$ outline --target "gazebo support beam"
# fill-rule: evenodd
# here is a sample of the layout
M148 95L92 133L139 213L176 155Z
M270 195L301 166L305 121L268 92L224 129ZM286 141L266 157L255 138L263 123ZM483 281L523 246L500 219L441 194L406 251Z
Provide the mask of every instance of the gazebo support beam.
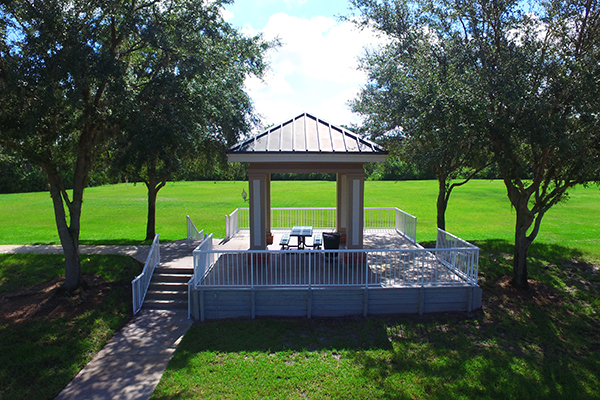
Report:
M270 195L270 173L248 171L249 187L249 193L250 241L250 250L263 250L267 248L268 244L272 244L271 223L270 216L271 212Z
M365 173L357 173L347 175L347 188L346 193L347 198L346 227L346 248L362 248L363 246L364 209L364 183Z
M344 173L337 173L336 176L337 193L336 194L336 229L338 233L340 233L342 242L346 242L347 229L348 207L348 175Z

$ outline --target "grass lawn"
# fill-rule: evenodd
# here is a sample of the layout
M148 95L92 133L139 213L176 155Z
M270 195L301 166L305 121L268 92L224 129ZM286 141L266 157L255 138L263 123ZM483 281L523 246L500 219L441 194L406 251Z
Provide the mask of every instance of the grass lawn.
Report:
M186 237L185 215L190 215L197 227L220 237L225 235L224 216L238 207L247 207L241 196L242 189L248 191L247 182L175 182L169 184L159 192L157 208L157 229L163 242ZM138 243L145 237L146 207L146 187L142 184L121 184L85 189L80 241L84 244ZM456 189L452 195L447 213L447 230L467 240L501 239L510 241L514 236L515 215L507 198L505 187L501 181L476 180ZM594 186L589 188L578 187L570 191L570 200L551 209L544 218L541 231L536 241L551 244L558 244L577 249L600 258L600 190ZM0 244L58 243L51 201L48 193L0 194ZM422 241L435 240L435 207L437 192L437 181L414 181L386 182L376 181L365 183L365 205L373 207L396 206L416 216L418 220L417 239ZM272 186L272 207L335 207L335 182L273 181Z
M600 398L600 206L600 192L597 187L572 189L570 200L553 208L544 218L541 233L529 252L530 291L515 291L508 283L511 268L514 216L501 181L474 181L454 191L447 214L447 230L480 246L480 284L483 289L483 309L470 315L452 314L355 319L222 321L195 325L184 338L152 398L157 399L217 398L532 398ZM131 281L141 267L126 256L87 256L82 261L87 285L72 296L60 291L64 266L61 255L0 255L0 399L52 399L131 316ZM169 182L158 197L157 228L163 241L185 238L185 215L190 215L199 228L224 236L224 216L237 207L248 206L241 198L242 188L248 192L247 182ZM81 236L82 244L139 243L145 234L146 192L144 185L122 184L86 189ZM49 193L0 195L0 244L58 243ZM417 240L435 240L436 181L366 182L365 206L396 206L418 217ZM322 207L335 205L335 182L272 182L272 207Z
M480 282L483 289L484 308L472 314L446 314L355 319L220 321L194 325L177 350L151 399L283 399L413 399L417 398L446 399L583 399L600 398L600 264L589 264L581 252L554 245L533 245L530 262L531 290L524 292L515 291L509 284L511 244L502 240L487 240L476 243L482 248Z
M131 317L131 281L141 270L140 264L129 257L112 255L107 256L93 255L82 257L82 263L85 285L70 296L61 289L64 272L64 257L57 255L5 254L0 256L0 399L53 399L83 367Z

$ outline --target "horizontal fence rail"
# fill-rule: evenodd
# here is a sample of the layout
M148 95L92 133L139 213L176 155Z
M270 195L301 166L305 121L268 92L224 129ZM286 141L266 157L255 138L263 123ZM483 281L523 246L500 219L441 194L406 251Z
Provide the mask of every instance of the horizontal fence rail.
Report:
M448 268L455 272L456 274L472 284L476 284L478 279L478 270L479 248L466 241L455 236L443 230L438 228L437 233L435 253L438 260ZM445 248L467 249L469 252L446 252Z
M370 249L352 250L266 251L224 251L204 250L198 249L194 251L195 287L264 287L269 286L286 287L379 286L449 284L465 283L464 274L456 274L466 268L473 270L473 266L460 266L448 265L448 260L455 260L461 263L474 262L479 249L468 248L432 249L396 249L374 250Z
M132 282L133 310L134 315L138 313L141 309L150 283L154 270L160 263L160 255L159 234L156 234L152 244L144 266L141 274L136 277Z
M331 230L336 227L337 209L330 207L320 208L271 208L271 229L290 229L294 226L312 226L316 229L327 229ZM364 209L364 229L394 229L416 244L416 217L394 207L384 208L369 207ZM230 239L240 230L249 230L249 208L238 208L226 217L226 238Z

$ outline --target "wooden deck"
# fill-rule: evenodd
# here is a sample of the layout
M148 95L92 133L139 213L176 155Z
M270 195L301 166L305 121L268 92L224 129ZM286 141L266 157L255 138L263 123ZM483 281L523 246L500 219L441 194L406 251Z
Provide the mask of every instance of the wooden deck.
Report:
M214 246L215 251L223 251L201 286L193 290L190 296L192 315L198 320L228 318L283 317L319 317L451 311L469 311L481 307L481 290L478 285L466 282L462 277L437 260L434 254L427 251L379 253L374 249L423 249L393 231L364 231L365 252L299 251L276 251L269 253L246 253L249 246L248 234L243 231L227 242ZM286 231L276 231L272 250L280 250L278 237Z

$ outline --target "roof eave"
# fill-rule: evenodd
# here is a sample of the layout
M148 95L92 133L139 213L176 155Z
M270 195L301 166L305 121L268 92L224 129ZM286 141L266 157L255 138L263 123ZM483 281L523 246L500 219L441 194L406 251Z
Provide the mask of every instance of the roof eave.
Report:
M294 153L272 152L255 152L251 153L227 153L228 162L246 162L250 163L254 162L267 163L297 162L304 163L327 162L338 163L353 163L376 162L385 162L387 152L375 153L331 153L327 154L319 153Z

